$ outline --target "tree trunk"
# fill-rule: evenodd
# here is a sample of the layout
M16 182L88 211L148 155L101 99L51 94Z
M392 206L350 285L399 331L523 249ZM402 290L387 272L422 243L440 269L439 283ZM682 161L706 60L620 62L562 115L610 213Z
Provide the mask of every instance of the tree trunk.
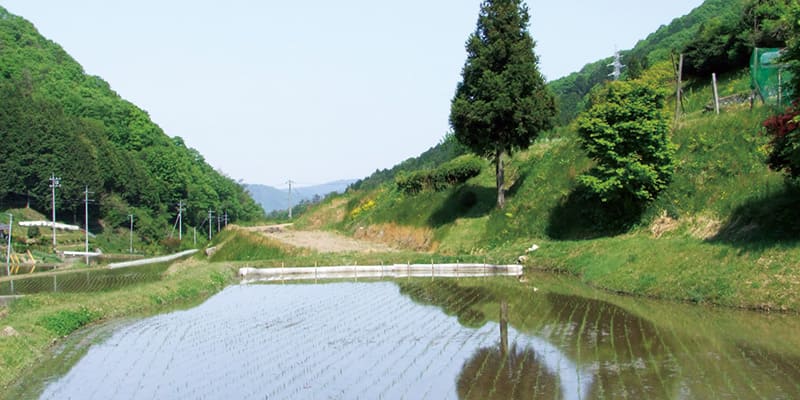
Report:
M503 209L505 204L504 175L504 171L503 156L504 152L501 150L497 150L495 158L496 174L497 196L497 206L499 209Z

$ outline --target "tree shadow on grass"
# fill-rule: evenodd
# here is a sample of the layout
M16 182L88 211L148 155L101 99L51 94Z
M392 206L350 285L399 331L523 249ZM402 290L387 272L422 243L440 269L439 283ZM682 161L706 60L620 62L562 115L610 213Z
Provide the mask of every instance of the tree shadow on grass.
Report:
M709 239L709 242L724 243L747 249L761 249L783 245L790 245L800 243L800 188L789 186L782 191L766 197L749 201L737 208L715 236Z
M644 204L634 201L604 202L598 197L582 187L577 187L551 212L546 232L549 237L556 240L587 240L618 235L627 232L640 221L645 208Z
M437 228L453 222L459 218L476 218L486 215L493 210L496 202L496 192L493 188L471 185L463 185L451 193L439 209L434 212L430 217L428 222L433 227Z
M506 191L506 195L508 198L516 196L521 187L523 186L527 178L527 175L523 174L518 177L514 182L510 188Z

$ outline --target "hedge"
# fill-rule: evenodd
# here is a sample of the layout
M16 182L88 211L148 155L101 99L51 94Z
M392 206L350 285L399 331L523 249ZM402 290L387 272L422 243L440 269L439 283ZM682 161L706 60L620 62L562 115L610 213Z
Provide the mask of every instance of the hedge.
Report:
M407 194L413 195L425 190L441 191L453 186L466 182L469 179L476 176L480 173L484 163L479 157L472 155L463 155L441 165L438 168L430 170L421 170L410 172L400 172L395 179L396 186L401 191Z

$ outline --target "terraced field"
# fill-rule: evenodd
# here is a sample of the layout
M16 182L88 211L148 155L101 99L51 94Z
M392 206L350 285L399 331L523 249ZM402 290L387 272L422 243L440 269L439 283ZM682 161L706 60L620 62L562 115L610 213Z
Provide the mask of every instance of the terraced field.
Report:
M535 288L507 278L475 279L427 279L353 283L232 286L196 308L137 321L119 329L104 342L93 346L73 369L47 386L41 398L192 398L313 399L324 398L503 399L530 398L561 399L799 398L800 392L800 344L796 334L800 325L796 316L769 315L615 297L584 288L567 278L535 275Z
M0 281L0 295L20 295L50 292L64 292L68 293L112 290L136 284L160 280L169 263L160 263L121 269L95 269L88 271L67 271L60 273L33 274L16 278L12 280L6 280Z

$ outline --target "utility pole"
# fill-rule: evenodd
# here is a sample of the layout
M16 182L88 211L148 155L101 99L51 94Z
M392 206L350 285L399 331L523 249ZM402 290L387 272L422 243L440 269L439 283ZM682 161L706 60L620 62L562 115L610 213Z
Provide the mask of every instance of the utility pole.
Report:
M218 212L217 219L217 228L218 226L217 232L220 232L221 230L221 216Z
M224 217L224 226L227 227L228 223L228 215L227 210L225 210Z
M720 104L718 90L717 82L716 73L712 73L712 83L713 91L715 106L715 111L718 116L720 113Z
M288 217L291 221L292 217L292 205L291 198L292 190L292 186L295 182L291 181L293 180L289 180L285 183L287 183L289 188L288 191Z
M129 247L129 251L132 255L133 251L132 245L133 237L133 222L134 214L129 214L130 222L130 238L129 243L130 243Z
M13 222L13 215L9 213L8 212L9 220L8 241L7 246L6 269L6 275L10 277L10 265L11 243L11 237Z
M182 201L183 200L179 201L179 207L178 211L179 211L178 215L179 233L179 241L182 241L182 217L183 205Z
M681 53L679 57L678 65L676 71L676 107L675 118L677 123L683 110L683 101L682 94L683 96L682 83L683 67L684 59L684 55ZM674 53L673 55L673 65L674 63Z
M88 197L89 192L88 189L88 185L85 188L85 200L84 198L85 206L85 256L86 264L89 265L89 248L88 241L89 233L88 218L89 220L88 213L88 205L90 201Z
M56 218L55 197L55 189L60 186L60 182L61 178L55 177L54 174L51 174L50 183L50 187L52 190L52 244L55 251L56 245Z
M208 238L210 242L212 235L212 223L213 211L209 209L208 214L208 218L209 234Z

